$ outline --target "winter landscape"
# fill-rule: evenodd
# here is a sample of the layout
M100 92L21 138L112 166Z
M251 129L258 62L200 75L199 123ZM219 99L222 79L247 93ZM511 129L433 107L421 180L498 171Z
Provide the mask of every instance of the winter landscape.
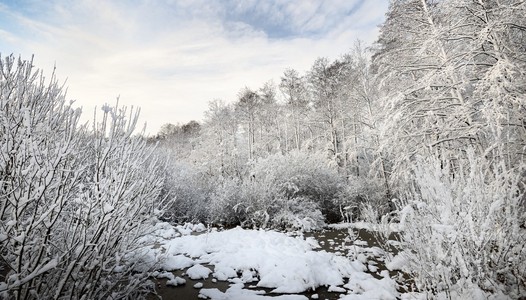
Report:
M391 0L372 38L366 42L354 39L345 51L332 58L315 56L302 71L283 65L274 81L258 77L258 83L237 81L233 99L209 98L201 119L163 124L156 133L142 128L139 109L120 97L89 112L68 97L66 81L57 72L40 68L36 57L0 52L0 299L209 299L213 300L404 299L526 299L526 17L525 0ZM229 39L245 46L250 31L260 24L254 42L267 50L288 39L302 44L293 55L264 61L294 60L307 40L322 43L323 32L315 24L330 24L329 7L348 15L370 9L371 2L355 1L345 10L318 1L266 2L275 6L233 1L200 3L206 15L219 6L240 18L234 27L225 26ZM54 26L22 16L30 12L9 1L0 4L0 15L43 33ZM12 25L0 22L0 47L17 44ZM311 26L307 31L286 25L310 8L307 2L317 7L303 24ZM59 0L51 2L54 12L66 18L70 12ZM150 1L138 1L130 18L138 18L140 8L152 8ZM254 11L277 14L266 24ZM104 5L87 1L77 2L82 10ZM116 21L121 14L110 10L103 16ZM190 12L190 2L174 1L178 5ZM35 45L54 34L36 38L28 45ZM124 71L116 76L129 80L136 78ZM85 62L86 73L97 69ZM63 31L55 31L58 40Z

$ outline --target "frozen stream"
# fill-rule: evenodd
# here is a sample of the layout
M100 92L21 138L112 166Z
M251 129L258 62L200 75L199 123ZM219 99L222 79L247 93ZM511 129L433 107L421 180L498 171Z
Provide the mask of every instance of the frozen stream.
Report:
M163 239L157 241L159 246L155 255L164 254L166 258L156 279L156 292L164 299L213 299L226 300L237 299L241 300L278 299L395 299L398 295L395 285L383 263L383 251L377 247L375 238L364 229L330 229L298 236L271 231L234 229L222 231L180 236L176 231L166 226L160 230Z

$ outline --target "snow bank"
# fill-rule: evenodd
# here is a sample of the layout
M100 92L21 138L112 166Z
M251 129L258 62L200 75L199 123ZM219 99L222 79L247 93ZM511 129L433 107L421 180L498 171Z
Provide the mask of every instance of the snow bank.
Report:
M337 286L345 284L343 278L349 277L352 272L361 272L362 267L352 263L346 258L322 251L316 252L311 249L312 241L308 242L301 238L294 238L278 232L237 229L195 236L184 236L167 242L161 247L166 247L167 254L175 256L183 254L215 266L213 275L222 280L237 277L240 273L243 282L249 282L254 280L254 276L259 276L258 287L273 288L275 293L299 293L322 285L331 286ZM188 274L197 265L188 270Z
M206 231L207 229L205 225L201 223L197 224L186 223L183 225L172 226L172 225L166 222L159 222L152 226L151 225L150 234L140 239L139 242L142 244L152 244L160 241L169 240L178 237L182 235L189 235L193 233L200 233Z
M335 229L344 229L348 228L365 229L369 230L373 225L374 224L363 222L357 222L349 223L345 222L343 223L339 223L331 224L327 225L328 228Z
M172 271L178 269L184 269L190 267L194 265L194 260L190 258L183 255L168 255L161 261L163 261L162 266L164 270L168 271Z
M255 230L245 230L240 227L231 230L204 233L200 235L184 235L167 240L159 238L155 241L156 247L150 250L157 252L156 257L162 252L166 257L160 267L165 270L193 266L185 272L192 279L206 278L210 275L219 280L233 282L232 286L224 293L216 289L204 289L200 291L203 297L214 299L260 299L265 296L256 291L243 289L244 283L257 282L254 286L272 289L271 293L289 294L298 293L324 286L336 291L366 295L362 299L378 297L377 299L395 299L398 294L394 288L394 281L387 277L381 280L376 279L371 275L364 272L368 269L362 262L324 251L314 251L319 245L311 238L295 237L273 231ZM308 299L303 296L290 295L277 297L279 299ZM167 236L158 232L156 237ZM203 266L203 264L211 266L213 270Z

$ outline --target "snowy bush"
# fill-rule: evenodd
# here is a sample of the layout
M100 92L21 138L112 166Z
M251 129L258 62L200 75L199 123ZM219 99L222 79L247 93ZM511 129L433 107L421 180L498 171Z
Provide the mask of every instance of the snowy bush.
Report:
M317 204L305 198L299 197L300 198L282 199L279 202L280 210L272 217L271 226L274 228L289 230L309 231L319 229L325 225L324 218Z
M508 170L502 164L475 158L472 152L468 152L468 158L465 165L460 164L460 169L453 172L449 165L441 164L439 159L434 158L420 159L414 171L415 188L408 195L399 210L403 255L408 264L401 269L414 275L418 289L434 294L443 293L453 298L476 297L472 293L476 290L494 294L503 294L515 297L525 293L526 279L526 240L523 168Z
M239 179L234 178L230 179L224 179L223 183L218 187L211 198L211 202L209 206L209 220L213 223L228 225L240 225L244 227L267 228L270 224L269 222L275 213L279 210L277 193L271 191L272 187L264 187L252 181L243 181Z
M248 210L248 203L243 196L243 192L246 191L242 181L235 178L226 178L221 184L217 186L213 194L212 194L208 208L208 218L211 223L225 225L241 225L247 220Z
M377 214L382 215L388 213L390 210L389 199L386 198L387 194L384 183L381 179L362 176L350 176L348 180L348 184L338 197L338 203L342 217L347 222L351 222L356 220L359 218L363 219L362 211L365 205L373 209Z
M197 166L178 161L177 158L173 158L170 153L165 150L160 152L168 160L167 164L163 194L169 201L170 205L166 209L163 218L169 221L177 223L192 222L204 222L208 218L207 213L211 194L213 190L213 179L209 177Z
M318 154L311 154L297 151L293 151L286 155L276 154L257 161L252 170L252 175L254 183L259 185L264 191L275 193L286 199L305 199L314 203L319 207L325 218L329 222L340 220L340 214L336 203L339 194L344 188L343 179L338 173L336 169L330 167L324 157Z
M0 190L0 252L1 258L0 297L18 299L36 298L41 299L91 299L131 297L144 290L147 274L134 272L134 264L139 262L127 260L125 256L141 247L139 239L147 233L145 224L151 220L161 187L160 165L151 154L152 150L142 138L132 136L138 116L116 107L105 106L100 121L95 123L91 131L84 127L78 127L79 111L66 104L62 90L53 76L48 86L40 72L34 72L31 61L20 61L11 56L0 61Z
M211 197L209 207L209 220L213 223L218 223L228 225L241 225L247 227L269 227L285 229L298 229L309 230L320 228L324 223L324 219L333 219L339 215L336 205L336 199L343 188L343 182L336 170L330 168L322 156L297 152L286 155L277 154L257 161L251 166L248 178L240 179L234 178L230 179L224 178Z

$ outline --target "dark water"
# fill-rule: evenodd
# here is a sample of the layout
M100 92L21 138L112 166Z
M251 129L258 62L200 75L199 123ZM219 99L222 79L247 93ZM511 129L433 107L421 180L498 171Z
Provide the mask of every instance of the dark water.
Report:
M379 274L386 269L383 255L377 255L384 252L382 249L384 246L380 244L375 236L371 232L364 229L332 229L318 232L309 233L305 234L305 238L311 236L317 240L321 247L319 250L324 250L328 252L337 253L351 258L352 259L358 259L357 255L361 254L365 257L367 262L373 266L367 273L369 273L378 279L384 278ZM357 250L365 250L363 249L371 251L368 251L357 253ZM395 240L394 236L389 238ZM356 249L353 245L359 246Z
M223 292L224 292L229 288L230 284L229 282L221 281L217 281L213 282L213 278L214 277L210 276L206 279L192 280L187 276L183 276L184 270L178 270L173 272L172 273L176 276L182 277L186 280L186 284L179 286L175 287L171 286L166 286L167 279L155 279L157 296L152 295L147 299L159 299L160 296L163 300L172 299L179 299L183 300L190 299L198 299L200 288L194 288L194 285L200 282L200 283L204 284L202 288L216 288ZM205 266L213 270L213 266L202 264Z
M360 253L356 253L356 249L371 249L380 251L378 242L374 235L366 230L360 229L351 229L351 231L347 229L330 229L309 233L303 234L305 238L310 237L314 237L319 243L321 248L316 250L324 250L328 252L336 253L356 259ZM203 288L217 288L224 293L230 286L230 282L219 281L213 280L212 276L204 280L193 280L186 276L183 276L184 270L174 271L174 275L184 278L187 281L185 285L174 287L170 286L166 286L167 279L155 279L157 295L151 295L149 299L175 299L187 300L200 299L198 296L200 288L194 288L194 285L199 282L203 283ZM382 257L366 251L365 253L361 253L361 258L366 257L370 268L369 273L376 278L381 279L380 272L386 270L384 261ZM319 299L335 300L340 298L341 293L333 292L328 292L328 287L320 287L315 290L300 293L310 299L312 295L318 294ZM277 296L281 294L270 294L271 289L257 287L256 290L263 290L267 292L266 296ZM213 271L214 266L205 265ZM354 243L361 248L353 248ZM249 284L244 285L247 288Z

